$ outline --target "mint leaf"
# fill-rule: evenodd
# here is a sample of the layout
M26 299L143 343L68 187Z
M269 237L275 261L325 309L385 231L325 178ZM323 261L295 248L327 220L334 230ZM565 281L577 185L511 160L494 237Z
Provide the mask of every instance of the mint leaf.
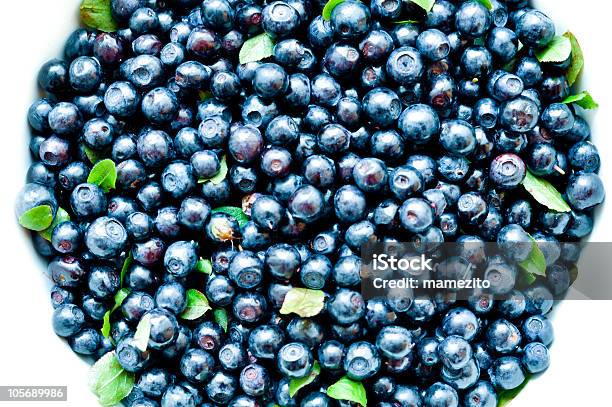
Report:
M332 13L335 7L345 1L346 0L329 0L325 5L322 11L322 16L325 21L330 21Z
M434 3L435 5L435 0L410 0L410 2L414 3L420 7L427 12L430 12L433 7Z
M293 288L287 292L280 311L281 314L287 314L294 313L302 317L311 317L319 314L324 305L324 295L323 291L303 288Z
M240 227L243 227L249 220L248 216L243 212L241 208L236 207L224 206L226 207L221 207L213 209L211 213L225 213L229 215L235 219L238 223Z
M100 404L105 407L109 407L114 406L130 394L135 383L135 374L125 371L119 363L113 350L100 358L91 368L89 374L89 386L91 390L98 398Z
M103 321L103 325L101 329L103 336L109 338L111 326L110 321L110 317L113 312L120 307L125 299L129 294L130 290L126 288L123 288L116 293L114 297L114 304L112 308L104 314Z
M367 398L365 389L361 382L354 381L345 376L327 388L327 395L332 398L339 400L345 400L357 403L364 407L367 407Z
M569 104L574 103L583 108L589 110L598 108L599 104L595 101L588 91L584 91L574 95L569 96L562 101L562 103Z
M218 172L212 177L207 179L205 178L200 178L197 183L202 183L209 182L214 183L212 184L217 185L223 181L226 177L228 173L228 169L226 157L224 155L220 163L220 168Z
M179 316L181 318L187 320L194 320L199 318L204 315L207 311L212 309L210 306L208 301L204 294L194 289L188 289L187 292L187 305L185 309Z
M147 350L151 329L151 318L150 314L145 314L140 320L137 326L134 336L134 341L137 348L143 352Z
M534 238L530 236L530 238L532 241L532 248L528 258L518 263L519 266L529 275L532 277L527 277L527 282L531 281L532 284L535 279L534 275L545 276L546 272L546 261L545 257L537 243L537 242Z
M195 269L197 272L210 275L212 272L212 263L210 260L206 259L200 258L196 264Z
M484 6L489 10L491 10L493 9L493 5L491 1L489 0L476 0Z
M214 310L213 314L214 316L215 322L221 326L226 333L228 329L228 314L226 310L222 308L221 308Z
M571 42L569 38L562 36L556 36L547 46L543 48L536 51L535 54L539 62L561 62L565 61L569 58L571 54L572 48Z
M273 55L274 41L267 33L263 33L246 40L239 51L239 61L241 65L249 62L259 61Z
M123 287L124 285L125 276L127 273L133 262L133 255L131 251L130 251L127 256L123 263L120 275L120 286Z
M292 399L296 393L302 388L308 385L314 381L316 377L320 374L321 369L319 363L315 361L311 370L309 374L303 378L291 379L289 385L289 394Z
M538 178L529 171L528 170L526 176L522 183L525 189L533 196L536 201L550 209L559 212L569 212L572 210L564 200L561 194L556 189L554 186L544 179Z
M522 384L516 388L511 390L506 390L499 393L498 398L498 402L497 407L504 407L508 406L511 401L520 393L531 379L531 375L526 375L526 377Z
M102 159L101 154L96 151L92 149L85 145L83 145L82 148L84 152L91 164L95 164Z
M80 7L80 16L83 24L91 28L106 32L110 32L117 31L118 27L112 16L111 7L111 0L83 0Z
M117 172L115 164L111 159L105 159L95 164L88 176L87 182L98 186L104 190L104 192L109 192L110 189L114 189L115 187L117 176Z
M48 205L41 205L30 209L21 214L18 219L19 224L23 227L30 230L35 231L43 231L48 228L49 228L52 223L54 218L53 213L53 209Z
M70 220L70 216L67 211L60 207L58 207L57 211L53 220L50 226L44 230L40 231L39 234L45 239L49 241L51 240L51 236L54 229L59 224Z
M571 87L575 83L581 72L584 66L584 58L582 50L576 38L572 33L568 31L563 36L569 39L571 44L571 61L570 66L567 71L566 76L568 83Z

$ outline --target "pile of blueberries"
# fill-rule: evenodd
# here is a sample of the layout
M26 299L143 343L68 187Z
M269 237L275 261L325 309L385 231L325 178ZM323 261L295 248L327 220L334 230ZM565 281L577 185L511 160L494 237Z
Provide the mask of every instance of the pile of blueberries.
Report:
M566 74L572 60L541 64L535 55L557 35L552 20L523 0L491 0L492 9L479 1L437 0L428 13L409 0L341 1L325 20L322 0L110 0L112 15L119 28L115 33L79 28L66 41L63 58L47 62L37 78L44 95L28 111L33 161L17 206L17 215L43 203L71 218L54 226L49 239L32 232L35 249L49 260L54 331L67 339L74 352L98 358L113 350L123 370L136 373L136 384L124 403L131 407L253 406L308 407L357 405L328 396L327 388L344 376L365 386L369 406L496 406L506 393L548 367L553 328L545 315L572 281L567 262L576 254L564 249L564 242L577 241L593 229L593 208L604 200L597 148L589 142L590 128L572 105L561 103L571 93ZM529 242L531 238L549 244L544 252L549 273L521 287L519 262L530 254L511 251L499 268L503 284L468 301L456 301L450 296L421 296L405 308L381 298L365 300L360 291L360 247L367 242L412 242L423 248L444 242ZM325 292L325 308L313 318L279 313L287 292L296 286ZM558 189L572 211L558 213L535 200L521 184L529 173ZM209 312L194 321L182 319L188 288L202 291L213 309L225 309L229 317L227 332ZM112 159L118 175L113 189L86 182L96 160ZM147 350L141 351L133 336L143 315L150 317L151 329ZM291 398L289 383L310 374L316 360L321 372ZM100 331L121 287L130 291L110 317L110 335ZM200 257L213 263L210 275L196 271ZM122 280L121 269L127 256L134 258Z

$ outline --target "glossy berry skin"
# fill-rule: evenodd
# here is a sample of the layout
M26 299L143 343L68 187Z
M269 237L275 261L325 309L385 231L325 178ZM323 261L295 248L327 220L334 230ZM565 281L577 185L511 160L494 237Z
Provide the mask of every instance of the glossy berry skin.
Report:
M148 364L150 360L150 351L142 351L139 349L133 336L129 335L126 335L119 340L117 344L116 353L117 360L126 371L131 372L138 372L143 370Z
M68 337L73 335L80 331L81 327L83 327L85 322L85 317L82 310L74 304L62 304L54 310L52 319L53 329L58 336L64 337Z
M277 361L277 365L280 372L287 377L294 378L300 378L306 376L312 368L313 358L312 354L305 344L298 342L294 342L284 345L278 352Z
M332 265L329 259L325 256L321 254L316 254L311 256L305 261L302 264L300 271L300 278L305 287L312 289L321 289L324 287L332 272Z
M569 150L568 155L570 165L577 170L587 172L596 172L599 170L600 162L599 154L597 148L589 142L578 142Z
M201 349L189 349L183 356L180 361L180 371L188 380L194 383L203 383L207 378L211 376L213 371L215 362L213 357L207 352Z
M521 331L525 337L526 340L530 342L540 342L547 346L553 341L554 334L551 322L545 316L535 315L526 319L523 323Z
M412 336L407 329L399 326L386 326L378 333L376 341L376 346L382 355L390 359L398 360L403 358L412 352L414 345Z
M415 48L409 47L401 47L394 50L389 57L386 64L386 71L390 78L399 84L404 85L408 85L420 79L423 73L424 69L423 61L419 52Z
M417 39L416 46L420 53L428 59L434 61L438 61L445 58L449 55L451 48L450 43L446 35L442 31L435 29L429 29L421 33Z
M267 63L259 66L255 71L253 79L253 87L259 96L266 98L274 98L286 92L288 85L288 78L286 73L282 67L276 64L271 63Z
M401 111L401 103L399 97L391 90L387 88L375 88L366 94L362 101L363 111L375 127L387 127L393 123L399 118Z
M359 320L365 313L365 305L362 297L359 293L346 289L339 289L327 304L327 311L333 320L343 325L349 325Z
M536 10L528 10L520 17L516 23L516 32L520 40L525 44L532 46L545 46L552 40L555 34L555 26L551 19L541 12Z
M307 223L315 221L323 214L324 198L320 191L314 187L309 185L304 185L296 190L290 197L288 201L288 210L294 218L301 220Z
M443 405L448 406L459 406L459 398L457 393L455 389L448 385L440 382L436 382L427 389L424 395L424 399L425 405L430 406L439 406Z
M399 210L399 218L402 226L407 230L413 233L419 233L424 231L432 225L434 220L434 214L432 209L428 202L421 198L410 198L403 203Z
M362 219L365 215L366 207L366 198L363 192L355 186L349 185L345 185L336 192L334 196L334 208L337 218L342 221L348 223L352 223Z
M514 154L502 154L494 159L491 164L489 175L491 181L498 186L504 189L512 189L518 187L524 179L526 175L526 165L520 157Z
M287 244L277 244L268 248L265 255L264 265L266 272L275 278L281 280L289 280L297 270L300 265L301 261L299 253L295 248Z
M339 4L340 8L335 8L333 9L330 21L334 34L342 39L349 40L358 38L365 34L369 29L371 24L370 17L370 12L364 4L356 1L350 1L345 4Z
M167 249L164 255L164 266L167 272L178 277L183 277L189 274L195 267L197 261L196 248L192 242L183 241L179 241L170 245Z
M567 197L569 202L575 209L582 210L594 207L602 203L605 197L604 187L602 182L598 175L593 173L580 173L570 177L566 191Z
M259 285L263 278L263 263L255 253L247 251L242 251L235 255L230 262L228 272L228 277L239 287L245 289L251 289Z
M447 335L457 335L462 337L468 341L472 341L479 332L480 323L474 313L465 308L456 308L449 311L445 316L442 322L442 330Z
M461 337L454 335L452 335L445 338L440 344L438 350L441 361L447 368L456 370L465 367L472 357L472 349L469 343Z
M274 198L269 196L261 196L255 200L251 209L251 215L253 220L258 226L264 230L277 230L285 216L285 210L281 204Z
M362 342L355 342L348 347L344 362L344 367L348 377L354 380L362 380L374 376L379 370L381 365L381 361L375 346L368 342L360 341Z
M432 108L427 105L421 104L415 104L417 105L412 105L402 112L399 118L398 126L405 138L418 144L425 144L440 131L440 121L438 115Z
M270 384L270 379L268 371L262 366L254 363L246 366L240 373L239 381L242 391L248 395L254 397L262 396L269 388Z
M339 371L342 367L342 363L344 356L345 351L345 347L340 342L333 340L325 342L319 347L317 360L318 360L322 368L327 370L334 371Z
M525 381L525 376L518 358L510 356L505 356L496 360L488 371L493 384L500 389L509 390L513 389L521 385Z
M275 37L281 37L288 36L298 27L300 18L297 10L287 3L283 1L276 1L263 8L262 15L262 26L266 32Z
M488 382L484 381L480 381L464 395L463 401L465 406L470 407L495 407L497 404L497 395L493 386Z

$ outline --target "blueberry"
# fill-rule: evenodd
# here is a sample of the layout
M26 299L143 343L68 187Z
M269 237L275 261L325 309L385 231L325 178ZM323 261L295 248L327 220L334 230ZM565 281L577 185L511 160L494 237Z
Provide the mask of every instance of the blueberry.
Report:
M434 61L438 61L444 59L449 55L451 48L450 43L446 35L442 31L435 29L430 29L422 32L417 39L416 46L420 53L428 59Z
M518 387L524 382L525 376L518 358L510 356L505 356L496 360L488 370L492 383L497 387L504 390L510 390Z
M74 90L80 93L85 93L93 91L100 85L102 78L102 72L100 64L95 58L85 56L81 56L71 62L68 74L70 84Z
M408 46L404 46L394 50L390 55L386 64L386 71L392 80L401 85L408 85L413 83L420 79L424 70L424 65L420 53L414 48Z
M522 183L526 175L526 168L525 164L519 156L512 154L504 154L495 158L491 163L489 176L492 182L498 186L505 189L511 189L515 188Z
M83 124L82 120L82 116L76 105L66 102L60 102L55 105L48 115L48 120L49 126L53 132L61 136L72 136L81 130Z
M444 383L436 382L429 387L426 391L423 398L426 406L442 406L457 407L459 404L459 396L454 388Z
M53 59L42 66L38 74L38 85L44 90L50 93L59 93L66 92L69 81L69 70L67 65L64 61L57 59Z
M144 116L153 123L158 124L162 124L171 121L174 117L179 107L177 99L175 95L167 88L159 87L152 90L142 97L141 109Z
M583 142L579 142L572 146L568 153L569 164L576 170L587 172L596 172L599 170L600 162L600 157L597 148L589 142Z
M150 351L142 351L138 346L132 334L124 336L118 341L115 353L118 361L122 368L129 372L138 372L143 370L150 362Z
M189 349L182 357L180 361L180 370L187 380L196 384L203 384L213 373L215 365L215 361L212 355L201 349Z
M472 349L469 343L462 337L455 335L451 335L442 340L439 345L438 348L440 359L444 366L450 369L460 369L466 366L469 362L473 353Z
M87 328L82 330L78 333L74 335L69 338L69 344L71 348L75 353L83 355L93 355L100 346L101 336L98 331L90 328Z
M566 192L569 203L576 209L581 210L592 208L602 203L605 197L604 187L602 182L598 175L594 173L581 173L574 175L572 175L568 181Z
M464 405L468 407L492 407L496 406L498 401L496 392L493 386L489 382L485 381L478 381L476 385L469 390L464 396Z
M370 12L366 6L359 2L350 0L339 4L339 8L337 7L333 9L330 21L333 30L336 36L347 40L359 38L369 31L371 24Z
M440 122L438 116L434 110L427 105L421 104L417 104L409 107L403 111L399 118L398 126L405 138L412 142L419 144L425 144L440 131Z
M287 377L292 378L300 378L306 376L312 368L313 358L312 354L305 344L298 342L292 342L283 346L278 352L277 365L280 372Z
M266 32L275 37L283 37L291 35L299 25L300 21L300 17L298 11L288 3L283 1L274 1L262 9L262 26Z
M69 337L79 332L84 325L85 319L83 311L77 306L73 304L61 304L54 310L52 319L53 329L58 336L65 337Z
M492 17L490 11L479 2L470 0L463 3L458 9L455 16L455 25L458 31L462 34L469 37L476 38L483 36L488 30L492 23Z
M344 369L346 372L348 377L354 380L363 380L371 377L377 374L381 366L381 360L374 345L368 342L362 341L353 343L348 347L344 361Z
M362 296L357 292L346 289L339 289L331 299L327 302L327 310L333 321L334 321L342 325L349 325L359 320L365 313L365 305Z
M521 16L516 23L516 32L520 40L525 44L532 47L542 47L547 45L553 38L555 34L555 26L551 19L540 11L534 10L527 10Z

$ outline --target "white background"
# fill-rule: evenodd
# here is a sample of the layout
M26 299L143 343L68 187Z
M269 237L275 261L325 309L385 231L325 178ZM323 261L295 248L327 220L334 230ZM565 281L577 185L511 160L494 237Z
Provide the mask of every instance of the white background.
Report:
M1 50L0 59L0 177L2 188L0 195L1 254L0 277L0 385L68 385L68 402L48 404L58 406L96 406L97 402L87 389L88 366L71 352L67 345L53 334L50 321L52 311L48 293L48 282L43 274L44 265L34 258L33 251L24 233L16 225L13 213L13 204L16 193L23 184L29 159L27 150L28 134L25 117L28 106L36 96L35 78L39 66L49 59L60 55L63 42L77 23L78 0L20 0L3 2L0 29ZM612 337L612 302L574 301L558 305L554 323L556 339L552 347L552 364L548 372L530 384L513 403L513 407L541 405L554 406L596 406L609 405L610 373L612 354L609 350L609 342ZM602 175L612 198L612 142L609 124L612 120L612 96L610 46L612 5L602 0L540 0L535 3L556 22L558 33L569 27L580 41L585 54L586 64L582 87L589 90L602 107L592 116L593 136L603 158ZM591 241L611 241L612 212L600 210L598 224ZM14 406L29 405L22 402ZM0 402L0 406L10 405Z

